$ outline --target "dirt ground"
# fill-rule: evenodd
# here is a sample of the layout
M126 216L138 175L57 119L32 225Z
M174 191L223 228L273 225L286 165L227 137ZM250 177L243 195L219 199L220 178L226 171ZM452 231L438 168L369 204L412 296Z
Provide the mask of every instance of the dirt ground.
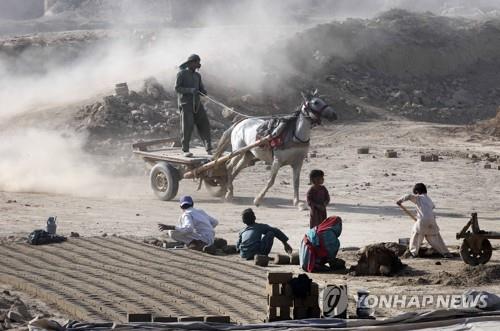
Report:
M439 125L402 121L385 120L350 124L336 124L314 129L310 152L315 152L304 165L301 178L301 196L307 191L307 173L315 167L326 171L325 183L333 198L328 210L329 215L340 215L344 221L340 247L347 249L339 254L350 264L354 262L354 254L349 248L384 241L394 241L410 235L412 221L398 209L394 202L403 194L409 192L415 182L424 182L437 207L436 211L443 238L453 251L461 244L454 237L467 221L471 212L477 211L481 228L498 232L498 202L500 198L500 164L493 163L492 169L484 169L484 162L467 158L467 153L500 155L500 140L472 132L467 127ZM144 176L119 178L103 183L112 194L92 196L0 192L0 236L3 242L2 255L15 259L25 248L18 252L10 246L34 229L43 227L47 216L54 215L58 216L58 233L68 235L72 230L84 237L95 237L103 234L135 237L158 236L157 223L176 223L180 212L176 201L165 202L157 200L148 187L148 178L145 171ZM413 259L402 261L410 266L397 277L357 277L335 274L316 274L312 275L321 285L345 283L353 294L359 288L366 288L372 293L446 293L461 294L465 289L473 287L495 292L500 289L499 278L486 278L477 286L466 281L449 281L456 277L469 275L462 260ZM204 189L196 191L197 183L186 180L181 182L179 195L192 194L196 205L218 218L217 235L233 243L241 226L240 214L243 209L251 206L254 196L264 184L268 173L263 163L243 171L235 184L235 199L231 204L210 196ZM283 168L274 186L269 192L263 206L255 208L258 220L279 227L286 232L293 247L297 250L308 223L308 212L292 206L291 169ZM420 162L420 154L430 152L441 155L439 162ZM85 264L89 257L76 257L70 261L77 268ZM395 149L400 156L395 159L384 158L385 149ZM291 270L297 274L301 271L295 266L283 267L270 267L266 270ZM358 155L355 148L370 146L370 154ZM104 240L102 245L106 247L118 239L112 237L108 239L88 239L94 241ZM499 253L495 250L490 264L493 268L500 260ZM389 316L399 311L377 311L378 316ZM15 269L4 263L1 271L14 273ZM174 284L182 291L183 281L178 278ZM229 277L220 290L231 288ZM265 276L266 268L257 268L261 275L257 278ZM254 269L248 261L242 270ZM283 251L278 242L273 250ZM191 308L180 312L190 313Z

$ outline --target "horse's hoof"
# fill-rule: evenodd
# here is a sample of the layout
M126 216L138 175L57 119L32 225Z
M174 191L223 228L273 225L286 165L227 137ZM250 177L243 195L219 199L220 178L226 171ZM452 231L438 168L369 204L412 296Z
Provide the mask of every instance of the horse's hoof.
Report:
M229 202L233 200L234 197L232 193L227 193L225 196L225 200Z
M297 199L293 199L293 204L294 206L298 206L299 202L299 200Z
M255 198L254 200L254 204L257 208L261 203L261 199L257 198Z

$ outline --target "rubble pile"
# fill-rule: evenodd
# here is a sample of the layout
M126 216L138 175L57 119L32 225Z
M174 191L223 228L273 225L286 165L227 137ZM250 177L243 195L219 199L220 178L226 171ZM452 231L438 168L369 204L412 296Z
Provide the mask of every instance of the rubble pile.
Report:
M28 308L25 304L20 298L16 296L11 294L9 290L3 290L0 295L0 330L4 330L21 328L26 326L27 324L33 317Z
M179 118L173 96L169 95L161 85L153 78L145 81L143 88L139 91L131 91L125 95L112 95L104 97L103 100L83 107L77 114L77 119L84 121L83 126L89 132L91 136L98 136L102 137L111 136L118 138L131 136L135 137L140 136L167 136L178 132L170 132L178 128Z
M455 124L466 124L493 117L500 97L500 39L496 38L500 32L500 19L477 21L439 16L428 13L413 13L402 10L391 10L374 19L349 19L345 21L322 24L298 34L274 51L285 56L280 61L283 65L291 66L294 72L301 72L310 77L322 75L326 83L348 94L356 96L367 102L416 120ZM286 67L280 67L284 70L291 70Z
M104 97L102 101L87 105L81 108L75 116L75 120L80 123L78 130L88 132L88 144L92 145L94 149L107 146L115 148L117 144L125 144L126 148L130 149L130 142L147 139L154 139L170 137L180 137L180 115L177 108L176 96L166 91L164 87L154 78L147 78L139 91L125 90L123 84L117 84L117 94ZM211 123L213 136L219 136L227 125L218 121L220 117L216 119L213 111L207 110Z

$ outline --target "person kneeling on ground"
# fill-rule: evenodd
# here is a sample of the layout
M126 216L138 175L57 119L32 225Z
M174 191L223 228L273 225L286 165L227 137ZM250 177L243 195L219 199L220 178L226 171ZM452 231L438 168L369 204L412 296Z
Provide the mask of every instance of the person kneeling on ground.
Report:
M440 254L442 254L446 259L452 257L441 236L439 230L433 210L435 206L433 202L427 194L426 186L422 183L416 183L413 189L413 194L407 194L400 198L396 203L400 205L405 201L411 201L416 205L417 215L417 220L414 224L412 231L409 248L412 257L417 257L421 245L424 239Z
M218 221L209 215L204 210L193 208L194 204L193 199L189 196L183 196L180 200L180 207L183 211L183 212L179 219L180 226L158 224L160 231L168 231L168 236L174 240L186 244L190 249L201 250L211 254L215 253L215 247L213 246L215 235L214 228L218 225Z
M256 217L252 209L248 208L243 211L242 216L243 223L247 225L244 229L239 232L239 238L236 245L236 248L242 258L249 260L253 259L255 255L268 255L272 248L275 237L283 243L285 251L290 255L293 251L292 247L288 244L288 237L280 230L265 224L255 222Z
M299 254L301 268L305 271L310 272L316 272L336 270L341 269L345 269L345 261L336 258L338 252L340 247L340 243L339 238L342 232L342 219L336 215L325 219L317 226L307 231L301 243Z

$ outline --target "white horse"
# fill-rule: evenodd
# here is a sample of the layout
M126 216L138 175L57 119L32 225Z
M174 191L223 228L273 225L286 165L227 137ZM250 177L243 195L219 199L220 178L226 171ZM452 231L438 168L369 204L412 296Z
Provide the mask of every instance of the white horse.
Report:
M284 136L289 135L291 141L275 148L265 147L256 147L245 153L232 159L226 164L227 170L227 184L226 199L230 201L233 197L233 181L240 171L252 164L258 159L271 164L271 174L267 186L254 198L254 204L258 206L266 193L273 185L279 169L285 165L290 165L293 170L293 183L294 193L293 204L297 205L299 201L299 185L301 168L309 150L310 132L313 125L321 123L320 119L336 120L337 116L333 109L323 100L315 92L306 96L302 94L304 101L299 110L285 129ZM230 142L233 151L249 146L257 141L257 130L266 120L259 118L249 118L237 123L227 130L220 139L215 156L219 156Z

